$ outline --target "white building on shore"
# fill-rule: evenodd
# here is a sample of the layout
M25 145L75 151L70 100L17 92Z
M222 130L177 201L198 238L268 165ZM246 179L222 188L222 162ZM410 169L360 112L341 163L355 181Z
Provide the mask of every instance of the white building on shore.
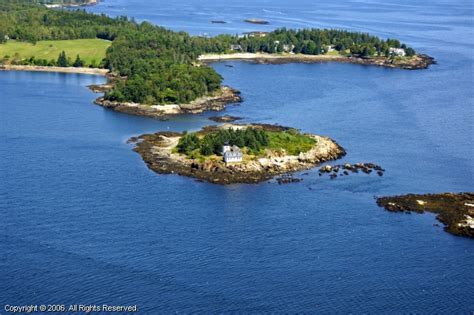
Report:
M225 164L226 163L237 163L242 162L243 156L242 152L239 147L235 146L231 146L227 143L223 144L222 152Z
M397 56L405 56L406 54L405 50L402 48L390 48L389 51L390 54Z

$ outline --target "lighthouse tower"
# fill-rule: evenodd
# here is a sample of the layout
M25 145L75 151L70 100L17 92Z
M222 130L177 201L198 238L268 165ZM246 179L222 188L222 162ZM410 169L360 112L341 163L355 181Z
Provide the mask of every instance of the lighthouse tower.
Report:
M225 142L222 148L222 155L224 156L226 152L230 151L231 149L231 147L227 141L226 144Z

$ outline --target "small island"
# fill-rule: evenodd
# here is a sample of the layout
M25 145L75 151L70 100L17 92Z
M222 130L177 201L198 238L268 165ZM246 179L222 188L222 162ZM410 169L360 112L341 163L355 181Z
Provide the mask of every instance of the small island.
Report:
M243 100L240 95L240 91L227 86L222 86L220 89L208 95L200 97L188 103L164 104L159 104L153 105L130 102L122 101L112 101L108 100L104 97L100 97L95 100L94 103L105 108L132 115L150 117L159 119L174 115L187 114L197 114L206 111L221 111L225 109L226 105L239 103ZM111 88L113 88L113 84L107 83L109 84L98 86L91 86L90 88L98 92L106 91Z
M250 18L251 19L247 19L243 20L247 23L256 24L264 25L269 24L269 21L263 20L262 19Z
M129 140L136 143L134 150L140 154L149 168L160 174L178 174L217 184L246 183L256 183L268 180L275 176L312 168L317 165L326 161L337 159L345 155L345 150L330 138L311 134L304 134L294 129L280 126L260 124L222 124L224 125L206 127L199 131L190 133L160 132L153 134L147 134Z
M412 212L422 213L426 211L437 214L437 219L445 225L445 231L455 235L474 238L474 193L442 193L440 194L427 194L421 195L411 194L399 196L377 198L377 204L388 211L395 212Z

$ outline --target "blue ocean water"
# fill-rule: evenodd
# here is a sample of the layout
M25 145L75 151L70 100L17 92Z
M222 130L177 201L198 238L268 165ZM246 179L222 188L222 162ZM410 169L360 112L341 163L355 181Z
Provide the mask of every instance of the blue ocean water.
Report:
M73 74L0 72L0 304L20 304L137 304L143 313L237 312L326 313L468 313L474 311L474 242L445 233L431 214L391 214L375 206L374 196L425 192L472 191L474 162L473 141L474 106L473 77L474 30L472 1L344 1L248 1L144 1L108 0L87 10L115 15L126 15L195 34L267 30L276 27L339 27L370 32L383 37L397 37L436 58L439 64L425 71L408 71L335 63L311 64L262 65L240 62L213 65L229 85L241 89L245 102L228 108L225 113L243 117L245 122L277 123L331 136L349 152L342 162L375 162L387 169L384 177L361 175L328 180L311 170L302 183L280 186L274 182L252 185L217 186L174 175L157 175L149 170L126 141L129 137L159 130L195 130L213 123L207 119L215 112L160 121L112 112L91 104L95 96L85 86L104 81L101 77ZM267 26L245 24L241 20L252 17L270 20ZM229 24L210 24L213 19L225 19Z

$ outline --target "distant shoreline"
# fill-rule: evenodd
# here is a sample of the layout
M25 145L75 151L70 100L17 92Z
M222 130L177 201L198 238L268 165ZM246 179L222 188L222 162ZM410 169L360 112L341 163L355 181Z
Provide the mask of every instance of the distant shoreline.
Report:
M236 53L232 54L205 54L198 57L198 60L205 63L210 62L230 61L234 60L247 61L251 61L261 63L307 63L330 62L341 62L366 65L372 65L385 67L411 70L426 69L431 65L436 63L433 58L427 55L415 55L411 60L393 61L388 58L384 57L363 58L359 57L348 57L340 55L317 55L295 54L288 54L246 53Z
M42 66L20 65L0 65L0 71L19 71L42 72L48 72L65 73L69 73L84 74L105 76L109 71L108 69L93 68L79 67L68 67L46 66Z
M68 8L88 6L92 6L98 4L99 0L89 0L83 3L68 3L50 4L46 4L44 5L48 8Z

